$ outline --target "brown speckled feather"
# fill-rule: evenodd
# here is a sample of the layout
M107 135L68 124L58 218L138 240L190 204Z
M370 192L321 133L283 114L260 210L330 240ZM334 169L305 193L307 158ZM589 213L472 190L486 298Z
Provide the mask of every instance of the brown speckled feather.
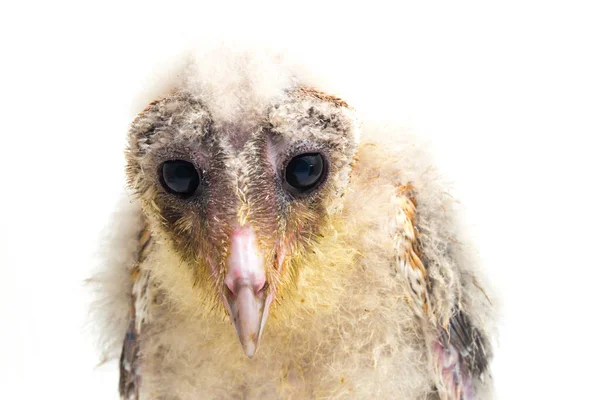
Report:
M146 256L151 246L152 238L149 228L145 228L140 232L139 239L139 247L138 260L137 264L132 267L130 276L133 282L133 289L131 295L130 322L124 339L120 361L120 370L119 391L122 400L137 400L139 397L139 387L141 383L141 377L139 373L138 357L139 349L139 336L141 332L141 323L145 317L146 290L148 283L148 273L141 271L139 265Z
M432 355L438 383L437 391L441 399L454 400L466 400L473 399L475 395L473 381L484 377L491 356L489 344L486 339L459 308L459 305L455 305L449 321L445 325L441 316L433 315L433 309L428 306L431 283L427 274L427 262L422 253L416 221L417 205L413 186L408 184L397 187L397 199L399 209L396 220L397 230L395 240L397 251L397 264L408 281L411 292L405 299L412 304L416 315L423 319L425 333L431 327L439 333L433 338Z

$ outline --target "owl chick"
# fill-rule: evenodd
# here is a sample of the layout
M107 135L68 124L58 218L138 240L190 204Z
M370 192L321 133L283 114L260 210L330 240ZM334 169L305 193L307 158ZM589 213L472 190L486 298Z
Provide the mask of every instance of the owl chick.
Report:
M359 124L354 110L342 99L326 94L294 75L290 68L263 53L217 51L195 58L166 93L148 105L135 119L130 127L126 174L132 195L131 203L117 218L119 232L109 248L126 255L110 261L103 288L111 305L112 342L123 340L120 361L120 391L122 399L263 399L302 398L477 399L492 397L490 329L493 324L493 308L468 249L459 241L450 199L420 151L409 142L402 143L399 132L388 132L367 123Z

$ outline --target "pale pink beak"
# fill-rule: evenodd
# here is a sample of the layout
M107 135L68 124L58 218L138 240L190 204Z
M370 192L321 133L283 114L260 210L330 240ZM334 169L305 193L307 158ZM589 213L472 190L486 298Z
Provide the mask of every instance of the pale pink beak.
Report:
M224 299L225 306L229 311L232 323L236 329L239 339L246 355L251 359L256 353L268 314L269 308L272 298L272 293L267 293L265 286L266 278L264 258L258 247L255 233L251 227L239 227L232 232L230 253L227 262L227 274L225 278Z

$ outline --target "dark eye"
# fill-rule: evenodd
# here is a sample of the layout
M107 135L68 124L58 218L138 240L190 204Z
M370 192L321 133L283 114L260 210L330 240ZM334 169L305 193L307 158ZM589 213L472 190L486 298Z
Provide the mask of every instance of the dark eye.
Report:
M285 183L301 193L306 193L317 187L322 182L322 178L324 175L325 165L322 155L318 153L307 153L296 156L289 161L285 168Z
M193 194L199 186L200 181L200 177L193 164L189 162L181 160L171 160L163 163L160 169L160 178L162 184L166 190L172 193L188 196Z

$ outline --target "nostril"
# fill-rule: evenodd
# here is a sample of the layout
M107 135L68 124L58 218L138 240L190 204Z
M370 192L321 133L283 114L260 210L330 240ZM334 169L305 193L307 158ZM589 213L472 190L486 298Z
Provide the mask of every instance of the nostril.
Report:
M256 294L261 293L259 292L265 291L268 286L269 285L265 282L267 281L263 279L264 280L257 281L254 285L254 289Z
M229 297L235 298L235 285L231 282L226 281L224 286L225 286L226 295Z

